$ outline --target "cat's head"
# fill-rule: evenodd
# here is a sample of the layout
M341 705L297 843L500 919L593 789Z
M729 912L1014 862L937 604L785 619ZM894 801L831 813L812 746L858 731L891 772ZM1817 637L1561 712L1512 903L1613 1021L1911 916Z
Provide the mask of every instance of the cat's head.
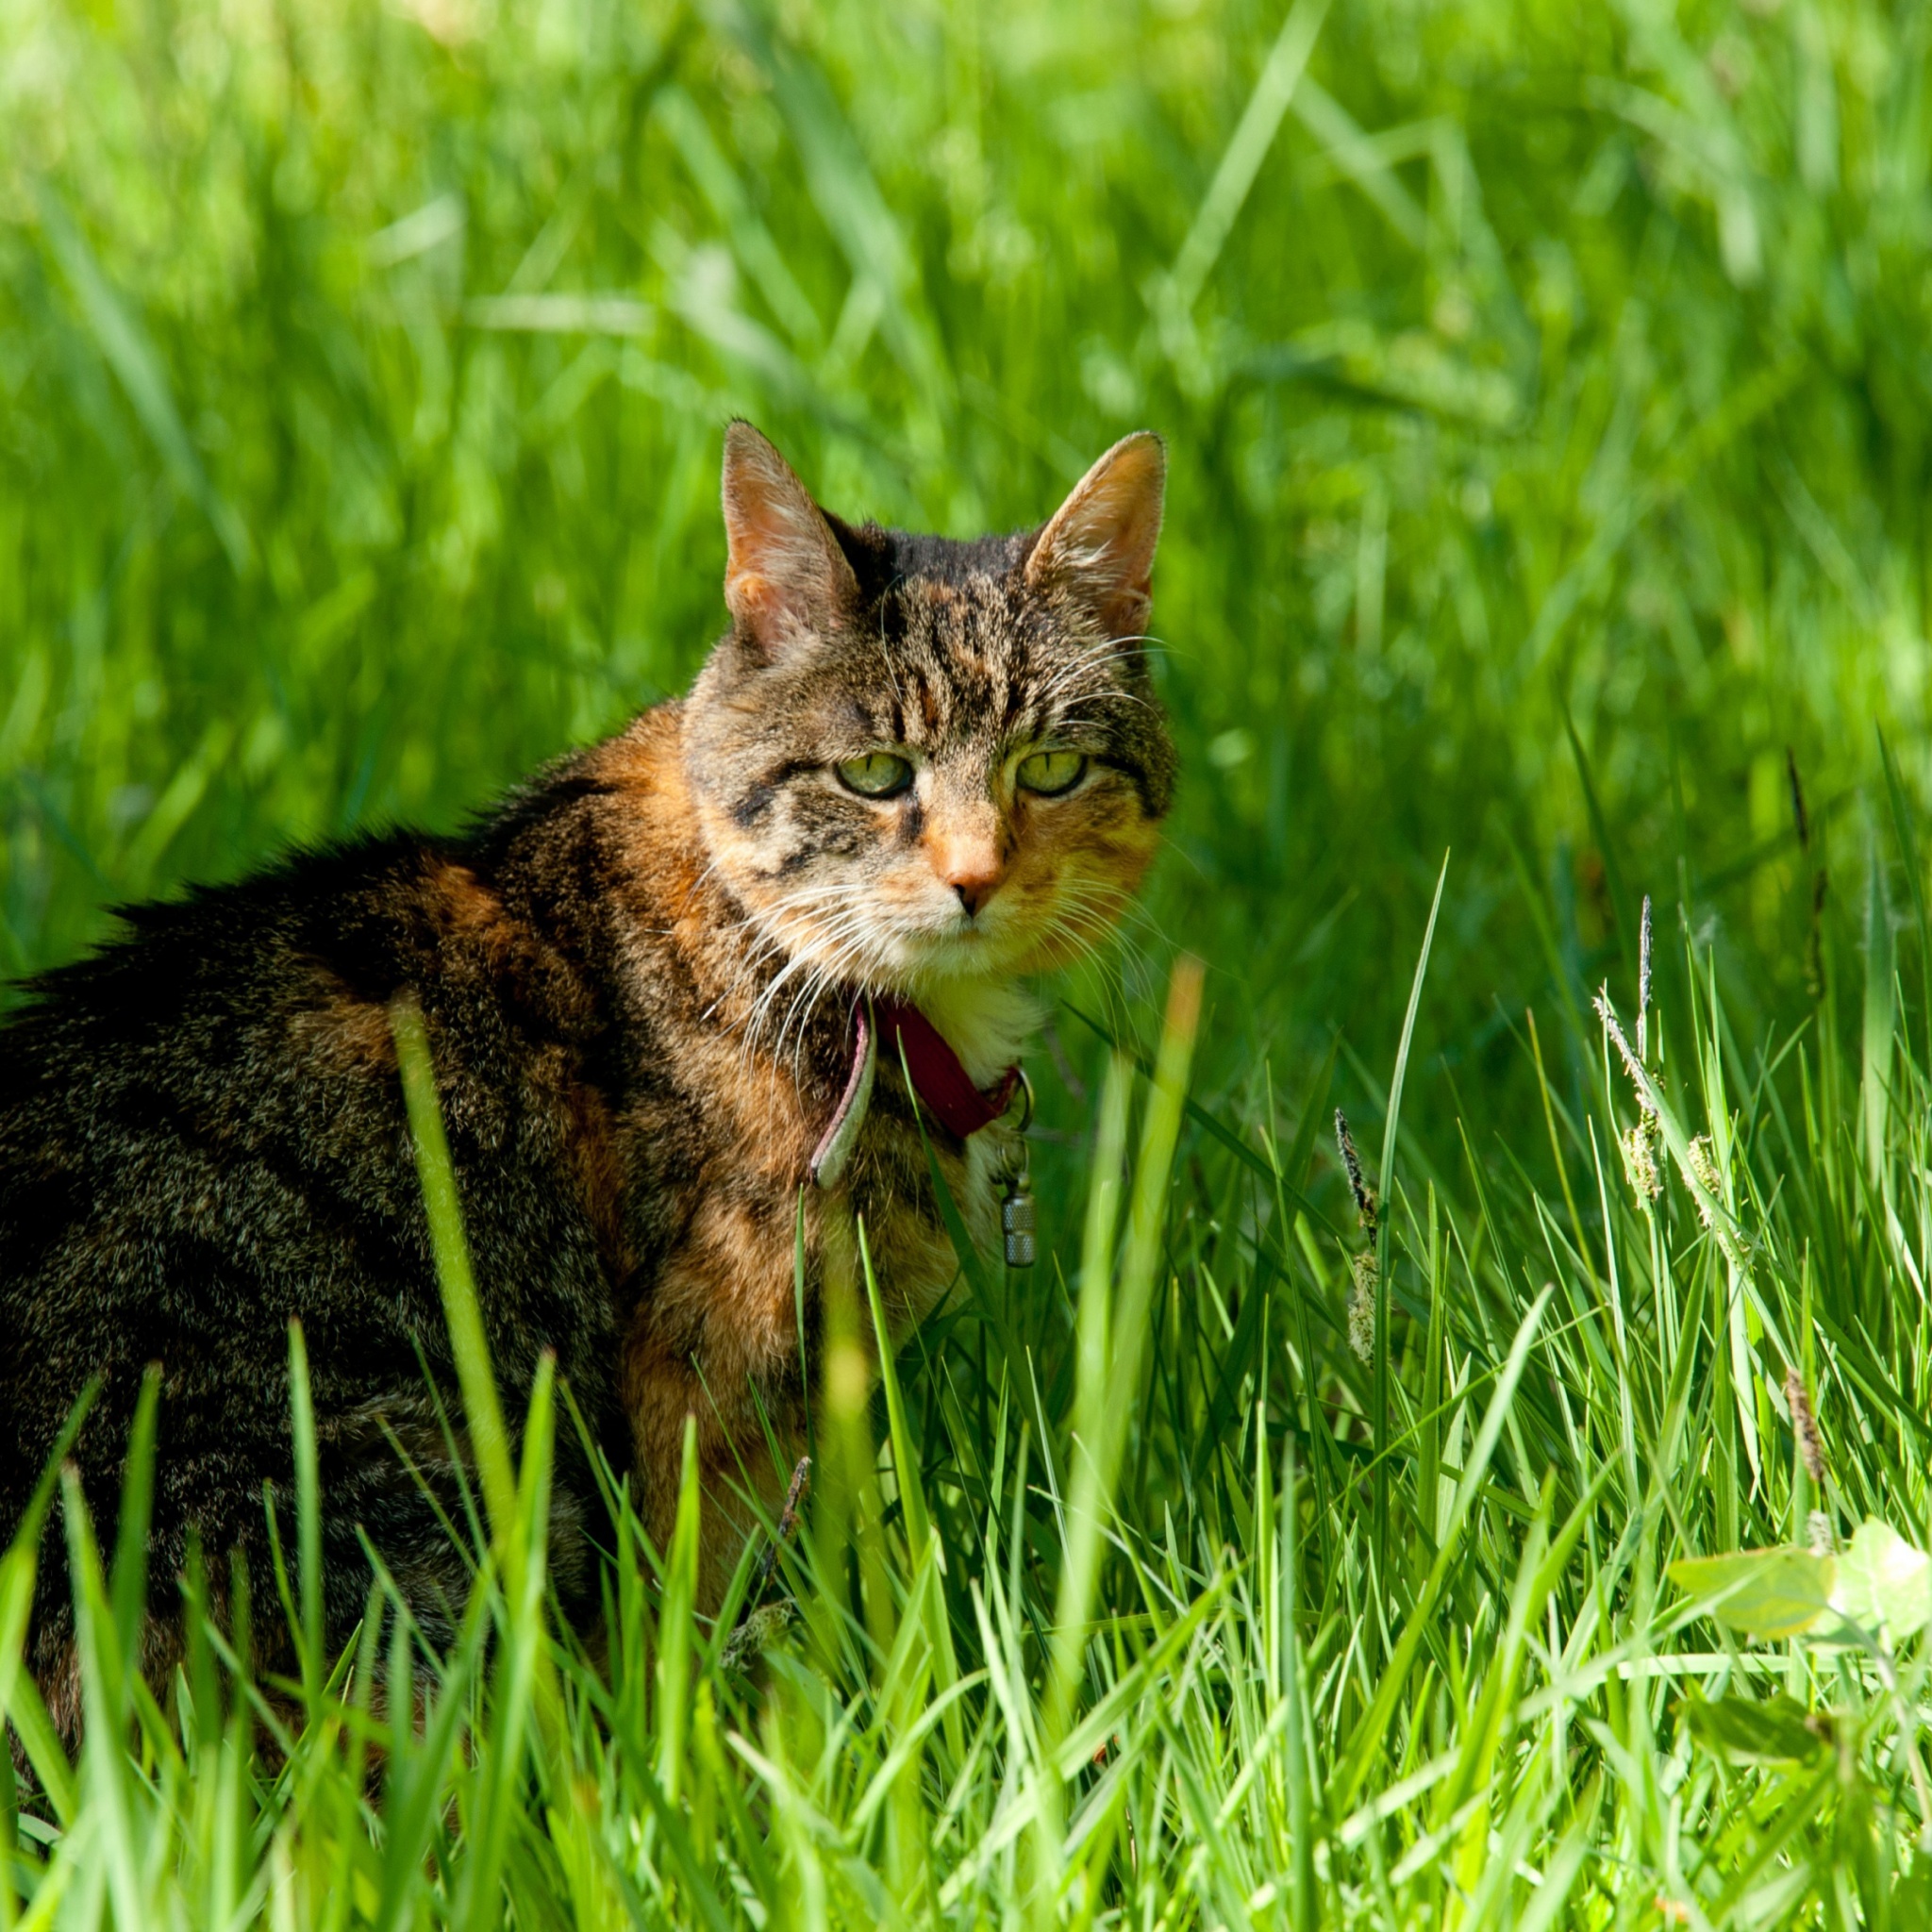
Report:
M832 981L910 993L957 977L1001 977L1061 965L1104 937L1137 888L1154 852L1175 773L1173 747L1148 675L1145 643L1150 572L1161 519L1165 459L1156 435L1133 434L1103 455L1045 525L1013 536L958 541L847 524L822 511L769 441L741 421L726 432L723 495L729 551L724 592L734 624L699 676L686 709L687 764L713 863L774 948Z

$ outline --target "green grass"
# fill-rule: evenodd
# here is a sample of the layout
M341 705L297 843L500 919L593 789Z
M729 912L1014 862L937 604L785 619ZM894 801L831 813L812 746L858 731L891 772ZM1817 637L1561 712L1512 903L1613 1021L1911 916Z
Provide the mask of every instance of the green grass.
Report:
M1923 1547L1932 1536L1932 961L1925 909L1932 431L1932 13L1867 0L1582 8L1531 0L830 5L16 0L0 11L0 972L51 965L107 930L106 907L387 818L449 825L533 764L684 684L722 621L716 472L723 420L751 414L835 508L959 532L1041 516L1100 447L1145 423L1172 440L1172 508L1157 585L1162 678L1188 767L1168 856L1123 953L1070 983L1041 1056L1042 1265L1029 1277L985 1267L874 1391L832 1374L811 1510L778 1570L801 1614L745 1664L692 1608L696 1495L660 1553L616 1503L610 1657L594 1669L544 1608L541 1523L556 1390L479 1474L477 1589L455 1653L432 1658L381 1609L340 1659L316 1641L313 1486L281 1531L300 1679L271 1699L211 1637L152 1694L128 1666L142 1588L138 1484L112 1553L70 1511L94 1743L65 1764L15 1670L27 1546L0 1560L0 1697L44 1786L0 1875L0 1926L1200 1925L1932 1924L1920 1799L1926 1656L1745 1639L1669 1582L1670 1562L1884 1519ZM1662 1194L1633 1196L1619 1149L1638 1097L1590 1002L1602 982L1632 1032L1642 896L1659 935L1647 1061ZM1360 1230L1332 1145L1341 1105L1380 1196L1367 1364L1347 1340ZM1795 1366L1817 1404L1829 1467L1821 1493L1796 1454L1784 1385ZM833 1286L833 1361L861 1334L866 1280ZM458 1223L438 1214L457 1306Z

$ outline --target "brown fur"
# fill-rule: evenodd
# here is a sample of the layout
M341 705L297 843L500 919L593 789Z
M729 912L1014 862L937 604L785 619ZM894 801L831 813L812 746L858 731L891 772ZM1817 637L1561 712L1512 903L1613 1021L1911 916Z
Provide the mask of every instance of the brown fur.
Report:
M741 1491L774 1509L801 1439L819 1351L822 1283L862 1220L897 1339L945 1294L956 1268L900 1068L886 1057L848 1169L829 1192L810 1184L810 1159L850 1071L853 1001L861 991L920 1001L982 1086L996 1080L1025 1027L1014 978L1062 963L1103 933L1141 882L1172 787L1173 760L1140 645L1160 491L1159 446L1140 437L1109 452L1044 530L959 545L828 519L757 432L733 425L724 485L733 624L690 694L558 765L458 841L399 835L303 858L241 885L129 912L130 938L38 983L34 1004L0 1033L0 1538L10 1535L62 1419L89 1376L104 1389L75 1450L88 1506L104 1524L115 1514L127 1424L144 1363L164 1369L152 1549L158 1573L181 1569L190 1534L250 1564L258 1637L275 1602L261 1491L291 1527L285 1323L302 1318L312 1365L325 1503L325 1613L337 1641L361 1614L370 1578L356 1531L366 1530L432 1637L449 1633L466 1581L418 1481L455 1517L465 1449L445 1444L419 1364L458 1412L388 1018L405 993L425 1016L492 1356L514 1416L547 1349L660 1542L671 1533L686 1418L695 1418L705 1499L704 1594L714 1603L754 1517ZM46 1530L29 1652L50 1710L71 1735L80 1717L58 1521ZM996 1236L992 1175L1014 1150L1006 1123L961 1141L932 1123L933 1152L982 1244ZM592 1484L563 1440L552 1557L565 1601L588 1614L597 1600L587 1536ZM907 780L888 796L855 790L850 760L895 758ZM1027 789L1047 750L1078 767L1062 791ZM154 1659L164 1668L177 1622L158 1588ZM805 1354L792 1274L801 1202L806 1257Z

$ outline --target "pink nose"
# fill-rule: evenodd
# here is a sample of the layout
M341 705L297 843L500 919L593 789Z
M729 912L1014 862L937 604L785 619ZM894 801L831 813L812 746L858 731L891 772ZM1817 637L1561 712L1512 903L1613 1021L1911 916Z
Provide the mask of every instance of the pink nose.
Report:
M965 878L954 878L949 880L969 918L975 917L981 908L990 898L997 888L998 880L996 874Z
M995 852L990 847L976 844L956 845L942 856L938 869L943 881L953 889L968 917L974 918L1001 884L1004 870Z

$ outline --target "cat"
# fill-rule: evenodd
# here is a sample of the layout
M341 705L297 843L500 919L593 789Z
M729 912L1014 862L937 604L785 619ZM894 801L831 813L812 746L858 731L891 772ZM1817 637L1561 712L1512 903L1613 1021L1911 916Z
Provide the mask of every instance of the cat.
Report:
M896 1338L933 1310L958 1274L896 1046L924 1041L967 1102L962 1118L924 1107L936 1161L981 1245L996 1241L995 1181L1017 1152L1008 1074L1035 1019L1022 978L1063 964L1102 937L1140 886L1171 799L1176 762L1144 648L1165 478L1164 444L1141 431L1103 455L1042 527L964 542L846 523L822 509L765 437L737 421L724 440L727 628L685 698L648 709L620 735L554 764L457 838L386 833L293 858L241 882L124 910L125 937L38 979L0 1039L0 1547L12 1537L69 1409L92 1377L101 1389L72 1452L90 1511L111 1533L128 1430L145 1365L162 1373L151 1553L156 1578L181 1573L192 1533L219 1579L239 1551L258 1606L275 1602L263 1486L288 1532L293 1511L287 1323L304 1323L320 1442L325 1622L334 1645L364 1613L373 1545L432 1641L451 1636L466 1576L437 1510L458 1508L457 1473L432 1386L460 1413L398 1072L391 1006L413 998L425 1018L493 1362L510 1415L521 1415L544 1350L662 1548L674 1519L686 1417L696 1417L706 1601L715 1604L756 1517L802 1438L827 1257L861 1216ZM57 1726L78 1732L78 1673L58 1508L45 1528L28 1640L30 1667ZM567 1608L594 1609L593 1487L562 1429L551 1558ZM179 1649L179 1619L152 1612L142 1665L164 1675ZM808 1284L802 1363L793 1258L802 1219Z

